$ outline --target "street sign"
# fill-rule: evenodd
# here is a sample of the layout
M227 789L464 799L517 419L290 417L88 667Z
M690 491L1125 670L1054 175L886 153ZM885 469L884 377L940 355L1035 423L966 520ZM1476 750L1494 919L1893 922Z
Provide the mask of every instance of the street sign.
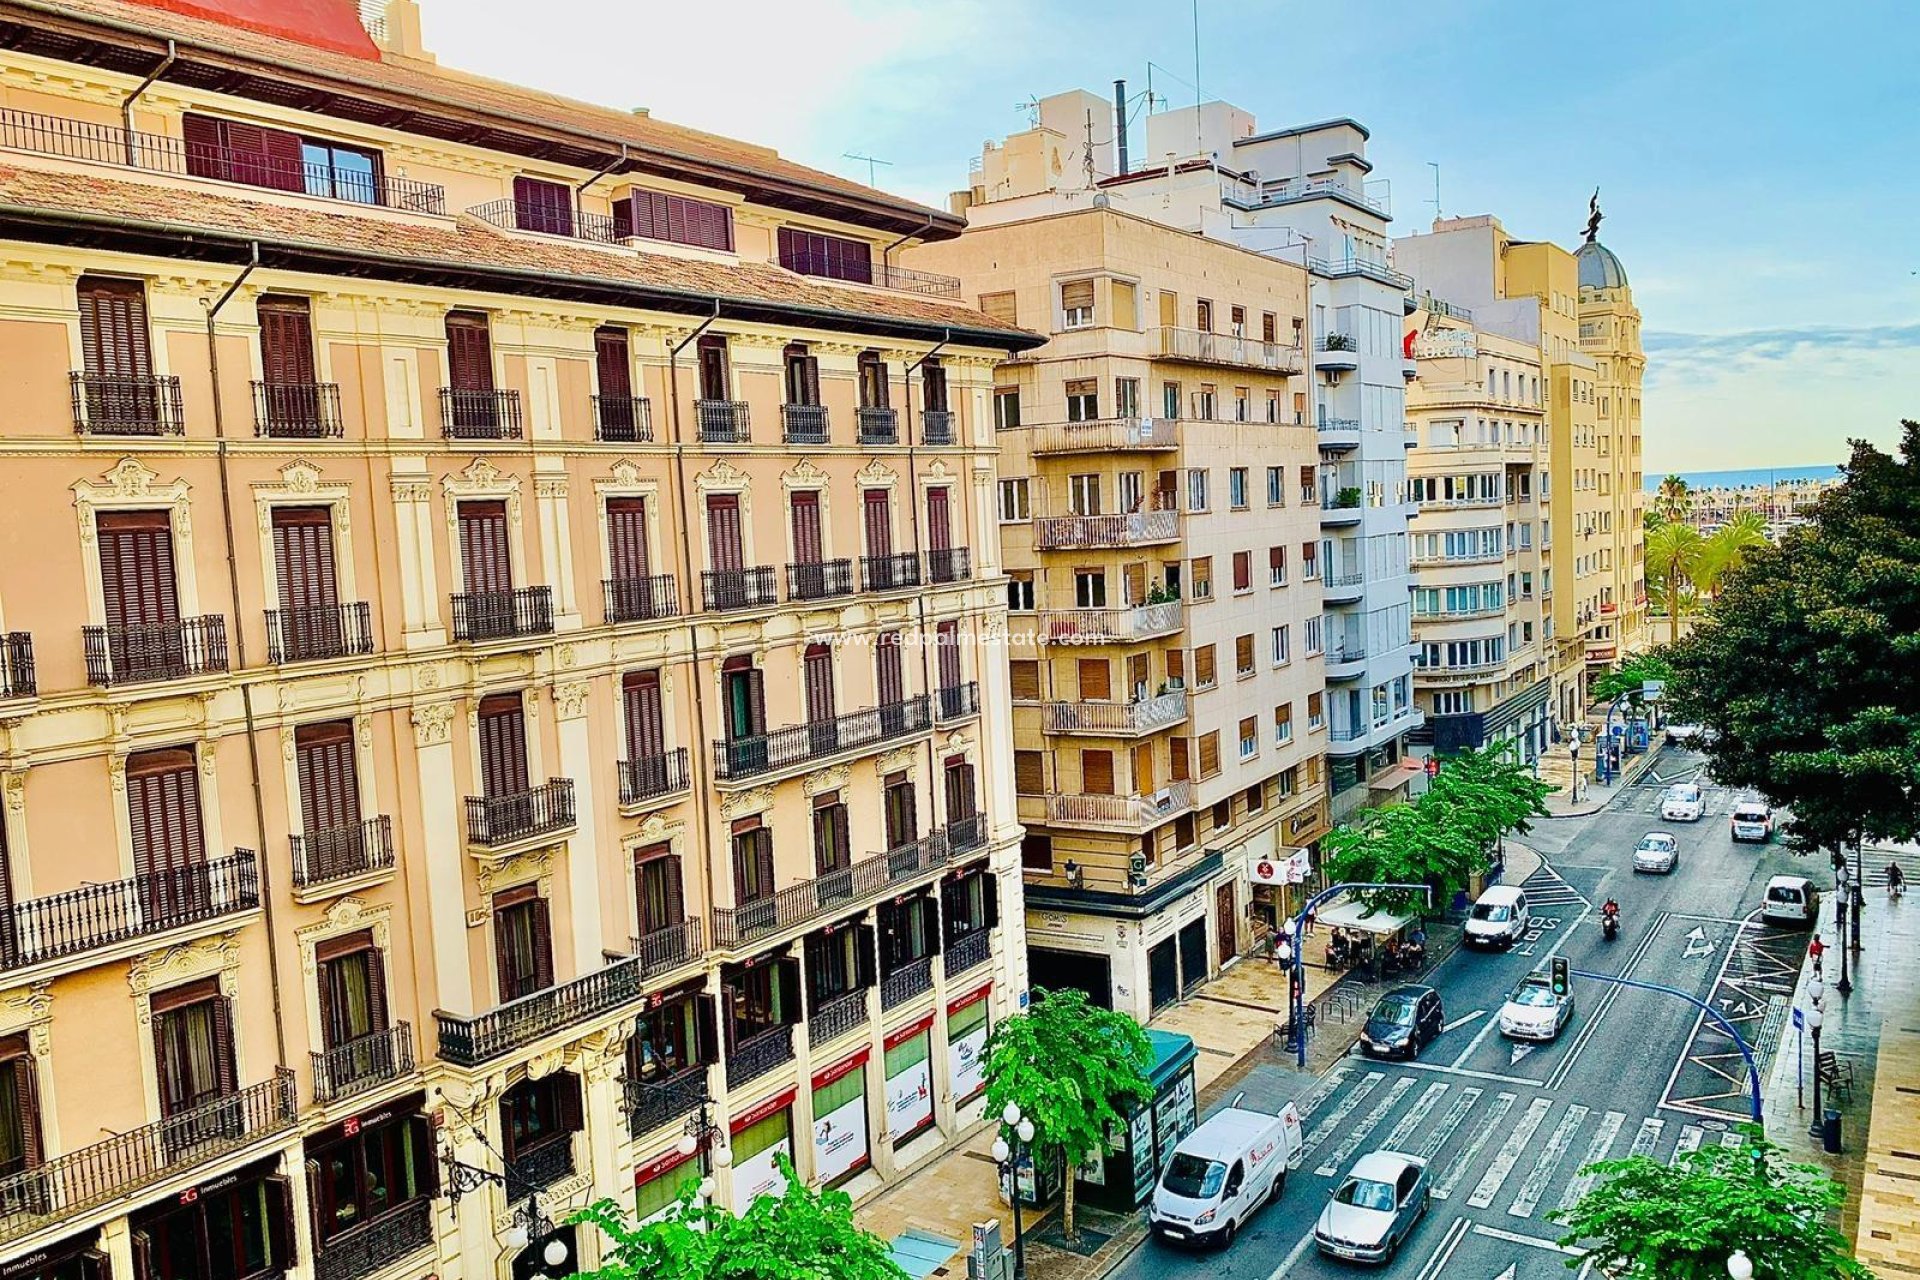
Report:
M1804 1028L1804 1016L1803 1012L1800 1008L1796 1007L1792 1011L1791 1016L1792 1026L1797 1030Z

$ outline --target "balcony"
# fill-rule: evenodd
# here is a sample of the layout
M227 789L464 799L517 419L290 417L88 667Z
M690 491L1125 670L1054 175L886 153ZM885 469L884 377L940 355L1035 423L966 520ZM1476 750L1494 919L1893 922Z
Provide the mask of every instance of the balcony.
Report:
M1417 555L1411 557L1410 562L1414 567L1465 566L1503 563L1506 558L1505 551L1496 549L1491 551L1455 554Z
M934 447L951 446L956 442L956 416L952 411L943 409L928 409L923 411L921 421L921 444Z
M932 956L909 962L883 977L881 983L881 1002L883 1010L890 1010L932 989Z
M466 796L466 837L468 845L481 850L496 850L529 840L568 830L576 825L573 783L571 779L557 778L526 791L498 796Z
M1312 273L1328 278L1359 276L1384 284L1404 293L1412 287L1411 278L1383 264L1356 257L1329 259L1315 257L1308 259L1308 268Z
M752 945L765 938L784 933L830 915L850 913L948 866L955 848L949 829L935 832L889 852L873 855L760 898L734 906L713 908L713 944L718 950L733 951Z
M454 594L452 599L454 639L465 642L478 642L550 634L554 629L551 587L533 586L495 592Z
M869 1018L868 990L863 988L833 997L811 1010L808 1022L808 1039L810 1047L816 1048L867 1025Z
M790 601L814 601L850 596L854 591L852 560L842 558L828 561L789 563L786 568L788 597Z
M61 158L286 191L333 200L445 216L444 190L436 185L379 173L350 175L335 171L331 165L309 165L299 161L268 159L257 152L186 143L184 139L20 110L0 110L0 147Z
M1444 623L1500 616L1506 612L1506 605L1497 605L1469 608L1427 610L1414 612L1413 619L1416 623ZM1518 598L1524 600L1530 597L1522 596Z
M1329 645L1324 656L1324 678L1330 681L1357 678L1365 673L1367 654L1366 646L1357 640L1343 643L1337 642Z
M1029 447L1032 455L1037 457L1090 453L1167 452L1179 449L1181 433L1177 419L1131 418L1049 424L1032 428Z
M1183 722L1189 715L1189 694L1184 688L1176 688L1155 696L1130 703L1088 702L1047 702L1044 730L1049 733L1101 736L1135 736L1151 733Z
M228 659L224 616L213 614L167 622L117 627L89 626L82 629L89 684L103 687L227 672Z
M647 577L603 579L603 608L605 621L609 624L649 621L679 616L680 608L677 591L677 580L673 574L661 574Z
M362 1280L434 1245L433 1199L419 1195L315 1247L314 1280Z
M987 827L985 816L977 813L951 819L946 828L946 840L950 855L957 856L986 845Z
M936 723L945 724L972 717L979 713L979 694L977 682L967 682L961 685L935 690L935 713Z
M946 977L950 980L958 975L983 966L991 959L991 947L989 930L979 929L953 940L946 949L944 961Z
M1468 679L1476 676L1499 672L1506 666L1507 658L1474 662L1425 664L1416 661L1414 670L1417 677L1423 682L1445 682Z
M931 549L926 553L928 577L931 584L948 584L968 581L971 577L971 561L969 547Z
M662 754L619 761L619 803L624 807L639 807L686 791L689 787L688 756L686 748L677 748Z
M1329 493L1323 491L1321 503L1321 522L1323 526L1342 526L1356 524L1364 517L1362 494L1358 488L1348 487Z
M448 439L483 441L488 440L520 440L523 434L520 396L518 390L483 390L440 387L439 399L443 436Z
M825 445L829 443L829 411L825 406L806 404L783 404L781 408L784 442L789 445Z
M1497 508L1503 505L1503 499L1498 493L1484 495L1452 495L1418 499L1418 505L1421 510L1475 509Z
M334 383L286 383L252 381L252 387L256 435L263 438L306 439L340 438L343 434L339 389Z
M751 608L766 608L777 604L776 575L772 566L754 566L729 570L710 570L702 572L703 607L710 612L725 612Z
M1038 517L1034 523L1035 546L1043 550L1081 549L1125 549L1175 541L1181 536L1178 511L1167 509L1112 515L1077 515Z
M1178 632L1183 626L1182 604L1177 599L1127 608L1047 611L1042 616L1041 642L1052 645L1088 645L1145 641Z
M895 409L888 407L861 406L857 409L858 441L861 445L894 445L898 443L898 415Z
M652 443L655 439L649 400L645 397L594 395L592 399L596 440L611 443Z
M1142 833L1174 817L1192 810L1192 782L1182 780L1150 794L1123 795L1051 793L1044 797L1046 821L1049 825L1105 830L1134 834Z
M702 920L690 918L633 938L630 942L631 954L638 963L641 978L650 978L699 962L704 954Z
M532 1188L545 1189L572 1175L576 1169L573 1134L562 1132L539 1142L530 1149L518 1152L514 1164L524 1182Z
M1389 212L1385 201L1337 179L1288 178L1262 184L1259 203L1245 207L1257 208L1322 197L1338 198L1383 215Z
M367 602L352 602L343 604L266 611L268 659L272 663L326 660L371 654L375 649Z
M184 435L184 412L179 379L172 376L111 376L73 371L69 378L74 428L79 435L125 437Z
M898 267L884 262L872 262L871 257L847 256L836 253L804 251L782 251L779 257L779 265L798 274L958 300L961 295L961 282L956 278Z
M379 815L356 824L290 836L292 882L296 889L306 889L392 870L395 864L390 817Z
M567 982L538 991L470 1017L436 1010L440 1059L462 1067L480 1065L638 1001L643 993L643 965L639 957L628 957Z
M778 1025L760 1031L737 1042L726 1056L726 1080L729 1089L734 1089L765 1075L794 1058L793 1029L792 1025Z
M1320 338L1315 344L1314 363L1315 370L1335 373L1352 371L1358 368L1359 354L1356 341L1352 335L1340 333L1330 333Z
M93 1208L132 1195L144 1187L186 1174L224 1154L245 1148L293 1127L297 1114L295 1076L281 1069L268 1080L0 1178L0 1243L72 1220Z
M1298 348L1236 335L1161 326L1151 330L1149 353L1160 359L1207 366L1257 370L1288 377L1302 371L1302 353Z
M37 678L31 634L22 630L0 635L0 700L37 697Z
M323 1051L310 1051L314 1102L324 1105L371 1090L382 1084L412 1075L416 1068L412 1026L403 1020L384 1030L347 1041Z
M1356 569L1337 573L1330 570L1323 576L1322 585L1323 601L1330 603L1349 603L1359 600L1364 593L1364 573Z
M15 902L0 923L0 968L12 970L103 949L118 943L230 917L259 908L260 898L255 853L237 849L232 856L111 882L90 884L41 898Z
M1342 452L1359 446L1361 435L1361 423L1359 419L1347 418L1326 418L1316 423L1319 448Z
M912 551L878 556L864 556L860 558L861 588L863 592L880 592L920 587L922 583L920 557Z
M829 759L842 753L869 748L929 729L929 699L923 695L845 714L829 720L784 727L763 735L712 742L716 780L731 783L749 781L764 775Z
M698 435L700 442L710 444L748 444L750 437L750 424L748 403L741 401L700 399L695 401Z
M627 1115L630 1136L635 1138L673 1123L694 1112L707 1100L707 1068L703 1063L657 1081L623 1080L623 1105Z
M521 202L506 197L467 209L469 215L502 229L564 237L605 244L623 244L627 236L612 217L571 208Z

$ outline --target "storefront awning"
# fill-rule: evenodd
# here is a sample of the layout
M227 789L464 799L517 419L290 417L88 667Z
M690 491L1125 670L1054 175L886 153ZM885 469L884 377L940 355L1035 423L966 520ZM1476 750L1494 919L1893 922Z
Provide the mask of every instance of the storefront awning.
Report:
M1316 923L1323 926L1357 929L1382 936L1392 935L1414 919L1411 913L1402 914L1381 909L1370 911L1364 903L1348 900L1323 908L1315 913Z

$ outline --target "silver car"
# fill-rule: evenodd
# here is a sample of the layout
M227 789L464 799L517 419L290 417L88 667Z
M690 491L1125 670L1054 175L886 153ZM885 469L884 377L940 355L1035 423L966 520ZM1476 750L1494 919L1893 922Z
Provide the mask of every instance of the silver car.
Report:
M1429 1189L1426 1160L1394 1151L1375 1151L1360 1158L1345 1179L1336 1186L1314 1229L1314 1240L1320 1252L1343 1260L1388 1263L1428 1207Z
M1678 841L1672 834L1663 832L1650 832L1639 842L1632 854L1632 871L1639 872L1668 873L1678 868Z

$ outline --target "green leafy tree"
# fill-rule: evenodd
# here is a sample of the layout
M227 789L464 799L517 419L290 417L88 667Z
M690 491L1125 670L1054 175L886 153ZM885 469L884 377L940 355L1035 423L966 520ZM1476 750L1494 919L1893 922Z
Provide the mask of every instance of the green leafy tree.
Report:
M1694 600L1693 574L1702 552L1703 540L1697 528L1685 523L1666 523L1648 533L1645 540L1645 571L1648 581L1655 584L1668 618L1670 643L1679 641L1681 616L1692 611Z
M1754 511L1740 511L1726 524L1705 538L1691 571L1691 580L1698 597L1709 601L1717 597L1726 578L1744 564L1747 557L1754 549L1768 544L1765 521Z
M1754 547L1742 567L1729 574L1714 608L1669 655L1674 668L1673 713L1712 729L1708 752L1713 776L1728 785L1754 789L1792 812L1784 833L1797 849L1845 848L1864 838L1900 843L1920 836L1920 424L1908 421L1897 458L1857 441L1843 481L1814 504L1807 524L1790 532L1778 545Z
M1569 1269L1592 1264L1595 1272L1628 1280L1725 1280L1727 1259L1737 1250L1746 1252L1758 1280L1872 1280L1870 1271L1849 1256L1845 1237L1829 1223L1846 1192L1816 1165L1784 1165L1776 1159L1781 1149L1756 1139L1749 1129L1750 1144L1738 1147L1702 1146L1668 1165L1644 1156L1588 1166L1600 1179L1576 1205L1549 1215L1568 1229L1560 1244L1586 1247L1585 1257L1568 1257Z
M1322 841L1322 865L1330 883L1394 883L1427 884L1435 891L1430 905L1440 907L1452 892L1465 887L1473 874L1487 868L1487 847L1476 830L1460 821L1439 821L1445 816L1440 808L1415 802L1362 811L1353 824L1333 828ZM1398 912L1424 903L1416 890L1362 890L1357 896L1371 907Z
M1594 679L1590 686L1590 694L1596 700L1609 702L1624 693L1630 705L1638 709L1643 703L1642 690L1647 681L1670 682L1673 677L1673 667L1663 652L1648 652L1634 655Z
M1441 768L1417 803L1429 813L1428 820L1438 825L1456 824L1479 841L1482 851L1499 846L1508 832L1524 835L1531 829L1531 819L1546 816L1545 798L1554 788L1538 778L1530 766L1522 762L1514 745L1499 748L1461 751L1446 757Z
M1031 1145L1037 1171L1057 1156L1065 1165L1063 1222L1068 1239L1076 1238L1074 1182L1078 1169L1091 1157L1105 1153L1108 1135L1122 1125L1128 1104L1149 1102L1153 1093L1147 1075L1153 1056L1144 1028L1128 1014L1094 1007L1083 992L1070 989L1051 991L1035 987L1028 1011L1005 1019L992 1030L986 1047L987 1113L1000 1115L1009 1101L1015 1103L1036 1129Z
M787 1187L781 1196L761 1196L740 1216L698 1200L690 1179L673 1211L657 1221L635 1225L626 1210L611 1199L599 1201L577 1214L572 1221L598 1227L608 1242L602 1267L579 1275L579 1280L907 1280L906 1273L892 1261L887 1242L855 1225L851 1200L843 1191L810 1189L796 1175L791 1162L782 1155L777 1165Z

